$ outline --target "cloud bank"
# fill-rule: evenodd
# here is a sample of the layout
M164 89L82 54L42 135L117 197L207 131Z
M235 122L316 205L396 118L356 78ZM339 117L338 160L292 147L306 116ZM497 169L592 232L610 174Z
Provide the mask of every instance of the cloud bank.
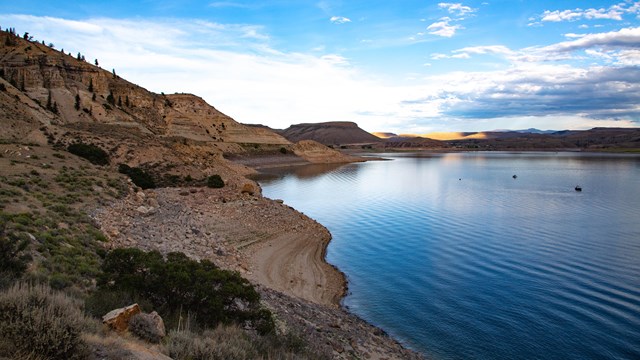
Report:
M78 20L18 15L2 15L3 21L22 31L28 30L36 39L51 42L71 53L82 52L90 62L96 57L106 70L115 69L121 76L155 92L188 92L196 94L240 122L265 124L275 128L285 128L294 123L329 121L355 121L368 131L384 130L401 133L457 130L472 131L500 128L534 127L557 129L602 126L637 126L640 120L640 28L630 27L608 32L581 34L559 43L521 49L511 49L503 45L470 46L454 50L447 54L432 54L431 68L442 60L478 62L478 58L496 58L507 64L499 70L449 72L441 75L419 76L410 83L391 83L378 80L375 74L366 73L340 53L324 53L324 49L315 49L311 54L281 51L273 46L271 35L259 26L169 19L161 20L119 20L103 18ZM461 13L458 7L449 7Z

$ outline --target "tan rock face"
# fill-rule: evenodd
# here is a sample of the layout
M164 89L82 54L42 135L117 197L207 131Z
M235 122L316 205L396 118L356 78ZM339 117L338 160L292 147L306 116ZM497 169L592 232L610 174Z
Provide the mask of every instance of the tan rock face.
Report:
M56 102L58 109L57 113L47 109L55 118L55 123L64 124L82 122L110 124L134 124L144 132L165 137L178 137L196 141L218 144L234 143L291 144L287 140L271 131L242 125L205 102L202 98L189 94L155 94L87 61L82 61L39 43L12 37L16 45L10 46L5 45L5 38L12 36L6 33L0 33L0 68L4 79L17 90L25 92L30 98L37 101L44 108L50 95L52 100ZM80 98L80 109L76 109L76 95ZM47 123L49 119L41 119L42 123Z
M362 161L353 157L340 153L340 152L327 147L313 140L301 140L293 146L293 150L296 155L299 156L312 163L344 163L358 161Z
M129 320L135 315L141 312L141 311L137 303L126 307L113 310L103 316L103 324L113 330L117 332L125 332L128 328Z

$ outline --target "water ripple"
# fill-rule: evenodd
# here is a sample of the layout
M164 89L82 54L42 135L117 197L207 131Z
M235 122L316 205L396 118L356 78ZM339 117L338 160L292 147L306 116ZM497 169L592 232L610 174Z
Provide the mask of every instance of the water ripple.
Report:
M265 195L282 199L328 226L333 236L327 258L347 274L351 293L343 302L354 312L384 329L407 345L438 359L576 359L597 358L640 359L640 248L640 157L573 154L470 153L466 154L437 154L426 157L396 156L394 161L357 164L334 168L314 177L303 171L304 178L284 173L281 179L263 184ZM585 190L580 194L573 190L574 184L582 184Z

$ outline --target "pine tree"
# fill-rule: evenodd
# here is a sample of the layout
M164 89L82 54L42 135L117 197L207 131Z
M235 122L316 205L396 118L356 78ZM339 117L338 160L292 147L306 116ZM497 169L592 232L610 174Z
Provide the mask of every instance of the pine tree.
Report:
M93 82L92 78L91 77L88 89L89 92L93 92L94 91Z
M114 105L115 105L115 99L113 94L111 90L110 91L110 92L106 99L109 104Z
M126 107L130 107L130 104L129 97L127 94L125 101L125 103Z
M76 110L80 110L80 98L79 94L76 94L75 101L75 108Z
M113 78L115 79L116 78L116 74L115 69L112 69Z
M48 97L46 107L48 110L52 110L52 98L51 91L48 92Z
M99 66L98 59L95 59L94 64L95 62L95 66Z
M122 107L122 103L121 96L119 96L118 99L118 107Z

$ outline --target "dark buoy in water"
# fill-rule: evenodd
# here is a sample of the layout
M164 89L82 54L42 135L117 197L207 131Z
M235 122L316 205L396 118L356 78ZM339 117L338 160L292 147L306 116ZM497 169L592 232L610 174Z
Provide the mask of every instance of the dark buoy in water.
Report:
M514 179L518 178L516 177L518 176L514 174L512 177Z
M582 191L582 187L579 185L578 184L575 188L575 191L581 192Z

